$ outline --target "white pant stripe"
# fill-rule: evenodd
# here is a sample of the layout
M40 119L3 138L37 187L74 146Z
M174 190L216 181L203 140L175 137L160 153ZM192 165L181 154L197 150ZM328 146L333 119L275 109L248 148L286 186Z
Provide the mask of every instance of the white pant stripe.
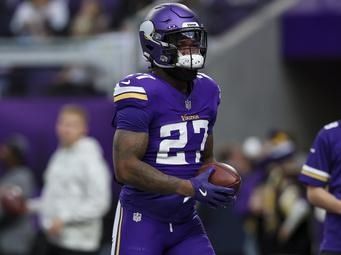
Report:
M122 214L122 208L120 202L119 200L116 209L115 218L113 226L112 240L112 244L111 255L115 255L119 253L118 249L116 252L117 245L118 247L120 245L116 242L119 242L120 229Z

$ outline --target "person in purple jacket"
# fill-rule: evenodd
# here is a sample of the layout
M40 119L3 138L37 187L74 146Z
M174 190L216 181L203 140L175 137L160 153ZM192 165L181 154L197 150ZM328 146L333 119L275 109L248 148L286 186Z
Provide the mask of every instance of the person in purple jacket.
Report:
M309 201L315 206L325 209L327 213L324 225L324 230L322 243L320 244L321 255L341 255L341 121L335 121L325 126L321 129L316 137L306 162L299 177L302 182L307 185L307 196Z
M193 12L183 4L160 4L152 9L140 27L140 40L144 55L151 65L151 72L129 75L116 84L114 91L115 115L113 119L113 126L115 130L113 152L115 174L117 181L123 184L114 222L112 255L180 255L184 254L215 255L214 251L195 209L195 202L199 201L213 207L226 207L235 200L235 190L214 185L208 182L208 177L214 172L213 167L197 177L196 172L204 163L213 162L213 138L212 131L216 118L220 97L220 90L215 81L206 75L198 72L204 65L207 46L206 33L203 26Z

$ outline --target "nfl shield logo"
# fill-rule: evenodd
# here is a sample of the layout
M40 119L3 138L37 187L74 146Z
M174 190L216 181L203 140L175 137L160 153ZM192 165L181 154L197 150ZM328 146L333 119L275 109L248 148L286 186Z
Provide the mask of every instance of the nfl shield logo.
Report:
M187 110L190 110L191 108L191 101L187 99L186 101L185 99L185 106Z
M140 222L142 219L142 214L138 212L135 212L133 215L133 220L136 222Z

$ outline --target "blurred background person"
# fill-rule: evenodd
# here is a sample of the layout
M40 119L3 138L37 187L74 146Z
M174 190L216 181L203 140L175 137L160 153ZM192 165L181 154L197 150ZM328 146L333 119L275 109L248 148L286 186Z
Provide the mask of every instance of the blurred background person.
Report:
M258 215L258 208L262 207L257 196L256 202L252 199L258 188L264 181L266 178L266 172L264 168L263 142L260 137L254 136L250 136L243 141L240 147L240 164L231 158L228 162L234 165L242 167L243 177L238 197L234 209L235 213L239 216L242 223L242 227L244 232L245 238L243 245L243 252L247 255L251 255L260 254L258 249L256 227L256 219L255 214Z
M79 64L66 66L57 74L53 85L49 88L48 93L49 96L104 96L104 93L96 89L95 85L96 77L100 76L101 72L93 66L79 63ZM70 25L70 36L78 39L83 37L87 38L107 32L109 29L109 19L107 15L103 10L103 5L101 1L93 0L82 0L78 11L73 18Z
M67 6L65 0L25 0L18 6L12 18L10 26L13 34L17 36L21 36L44 37L51 35L55 35L62 34L65 30L69 20L69 14Z
M311 221L311 209L305 197L303 187L298 182L298 176L302 163L299 159L294 142L286 132L279 130L275 130L270 132L269 136L264 145L265 154L267 163L265 170L268 175L264 178L264 182L259 185L252 196L250 201L253 212L258 219L257 224L257 235L260 252L261 255L275 254L311 255L312 235L309 225Z
M74 18L71 25L71 32L72 36L80 37L83 36L89 36L94 35L108 31L109 27L109 19L106 14L102 9L103 7L100 1L96 0L83 0L79 11Z
M4 142L0 144L0 161L3 172L0 181L0 198L1 202L0 209L0 255L28 255L31 249L33 238L34 240L35 231L30 216L26 214L25 199L32 197L35 190L35 183L32 171L26 166L25 157L28 147L28 143L24 136L18 135L13 135Z
M110 183L111 179L109 174L107 165L102 156L102 150L97 141L93 138L86 136L88 131L87 124L88 119L87 114L84 109L76 105L66 105L61 110L58 116L56 126L56 130L59 141L59 146L52 156L48 164L44 177L45 184L43 188L41 198L30 201L29 205L30 211L35 211L39 213L41 225L47 241L47 245L45 248L45 254L49 255L86 254L97 254L101 240L102 230L102 219L109 208L110 204Z

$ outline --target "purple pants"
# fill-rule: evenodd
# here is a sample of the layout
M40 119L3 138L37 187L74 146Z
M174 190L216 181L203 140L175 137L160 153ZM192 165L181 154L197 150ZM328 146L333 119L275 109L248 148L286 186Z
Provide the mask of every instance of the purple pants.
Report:
M191 220L187 222L179 224L167 223L158 221L144 215L138 211L133 212L121 207L120 202L117 207L113 231L113 242L111 255L187 255L191 254L200 255L216 255L209 240L203 228L200 218L196 216Z

